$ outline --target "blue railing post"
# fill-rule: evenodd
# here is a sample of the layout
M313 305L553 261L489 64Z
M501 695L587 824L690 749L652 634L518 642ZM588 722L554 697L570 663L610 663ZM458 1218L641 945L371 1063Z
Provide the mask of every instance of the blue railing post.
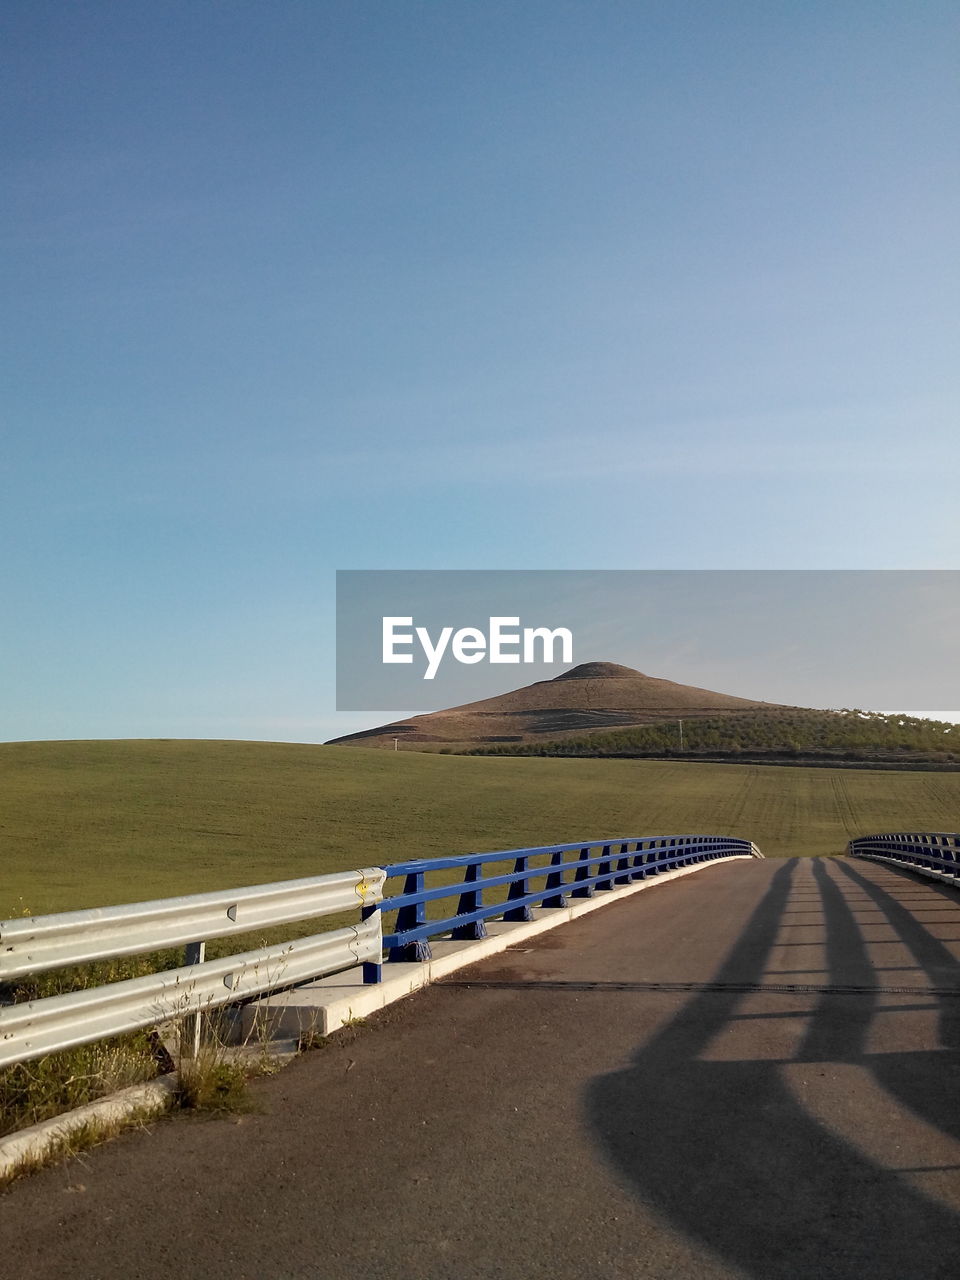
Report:
M481 919L460 925L452 930L451 938L455 940L479 940L488 936L485 922ZM461 892L458 902L457 915L473 914L482 908L482 888ZM464 878L464 884L474 884L482 878L482 865L479 861L467 865Z
M646 877L646 871L644 867L645 859L645 855L643 851L643 841L637 841L635 855L633 861L633 870L630 878L633 880L644 880Z
M545 897L542 903L543 907L562 908L567 907L567 899L563 891L564 886L562 870L552 870L547 877L545 884L545 891L556 891ZM551 854L551 868L564 868L563 851L557 851Z
M613 886L611 870L610 851L611 846L607 844L603 846L601 862L600 860L597 872L599 877L607 876L607 879L598 881L596 886L598 890L612 890Z
M532 912L528 903L521 906L509 909L505 912L503 917L504 921L517 922L524 922L532 920ZM514 881L509 887L507 902L527 896L528 891L526 878ZM528 868L528 858L525 854L516 858L514 869L514 873L526 873Z
M428 939L420 938L390 949L388 958L390 962L422 962L432 958L432 953ZM395 932L400 935L407 930L414 929L426 923L425 905L422 900L402 907L398 911ZM404 894L422 893L424 889L424 873L420 871L406 875L404 885Z
M631 881L631 877L629 873L630 867L630 863L629 859L626 855L629 849L629 844L625 842L620 844L620 857L617 864L617 870L621 873L614 878L613 885L628 885Z
M575 875L575 882L589 880L591 863L589 845L581 848L577 869ZM590 898L594 896L594 886L589 884L585 885L580 884L572 890L572 896L579 898Z

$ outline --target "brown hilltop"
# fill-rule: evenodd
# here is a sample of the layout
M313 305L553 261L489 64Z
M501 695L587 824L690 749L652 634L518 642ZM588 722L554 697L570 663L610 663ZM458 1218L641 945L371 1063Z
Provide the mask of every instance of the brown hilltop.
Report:
M581 664L556 677L554 681L546 682L551 684L561 680L576 679L616 679L631 678L650 679L632 668L606 661L595 661Z
M748 713L775 705L718 693L654 677L615 663L598 661L581 664L550 680L540 681L505 694L464 705L395 722L331 740L339 744L392 747L395 738L410 747L427 749L444 745L468 747L496 743L535 741L539 737L559 738L607 728L619 728L664 720Z

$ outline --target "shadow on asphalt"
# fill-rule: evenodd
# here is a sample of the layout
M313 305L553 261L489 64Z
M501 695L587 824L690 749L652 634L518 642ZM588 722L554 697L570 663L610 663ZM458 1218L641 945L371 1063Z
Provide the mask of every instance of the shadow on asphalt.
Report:
M864 1070L901 1105L939 1131L957 1130L958 1026L960 999L939 998L939 1050L868 1053L868 1035L882 996L871 989L890 981L890 969L875 969L856 912L890 926L911 957L912 982L927 987L957 985L958 963L908 907L844 861L812 859L813 878L796 885L798 862L785 862L715 978L713 989L698 993L637 1053L629 1069L593 1080L584 1099L587 1121L605 1157L619 1177L677 1229L751 1276L769 1280L870 1277L874 1280L908 1280L954 1276L960 1251L960 1216L909 1182L907 1168L880 1164L820 1121L797 1099L797 1079L820 1098L842 1089L834 1079L850 1080L850 1065ZM761 1056L725 1061L723 1046L738 1043L744 995L721 985L762 982L782 924L801 914L825 927L826 982L867 988L857 994L819 993L805 1005L788 1054L777 1056L776 1011L751 1015L774 1028ZM904 877L908 884L899 898L957 909L956 900ZM960 1185L960 1174L944 1163L935 1175ZM887 1009L885 1018L910 1016Z

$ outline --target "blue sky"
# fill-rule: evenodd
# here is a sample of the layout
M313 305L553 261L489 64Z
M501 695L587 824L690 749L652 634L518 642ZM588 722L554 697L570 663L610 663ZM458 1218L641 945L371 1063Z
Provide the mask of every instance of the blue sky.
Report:
M334 569L349 568L954 568L958 541L957 247L958 15L954 3L804 2L421 2L33 3L0 13L5 327L0 465L0 738L187 736L319 740L371 719L334 713Z

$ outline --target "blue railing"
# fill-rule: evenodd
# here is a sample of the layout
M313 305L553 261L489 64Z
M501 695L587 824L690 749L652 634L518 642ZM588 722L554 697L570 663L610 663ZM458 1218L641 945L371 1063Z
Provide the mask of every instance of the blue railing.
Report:
M387 880L403 878L403 890L363 912L397 913L393 932L383 931L388 962L430 960L430 938L445 934L456 940L475 940L487 936L485 921L497 916L508 922L532 920L532 907L559 908L568 906L568 898L583 899L677 868L724 857L762 856L750 840L721 836L675 835L604 839L397 863L386 867ZM428 920L426 904L454 897L458 899L455 912ZM427 886L426 878L433 873L463 870L460 882ZM373 983L381 981L381 965L367 962L364 966L364 981ZM513 862L513 871L486 876L481 873L487 864ZM483 902L486 891L507 888L505 900ZM539 888L531 888L531 881L543 880Z
M954 878L960 873L960 833L888 833L857 838L848 842L849 855L901 863L908 868L935 872L942 876Z

